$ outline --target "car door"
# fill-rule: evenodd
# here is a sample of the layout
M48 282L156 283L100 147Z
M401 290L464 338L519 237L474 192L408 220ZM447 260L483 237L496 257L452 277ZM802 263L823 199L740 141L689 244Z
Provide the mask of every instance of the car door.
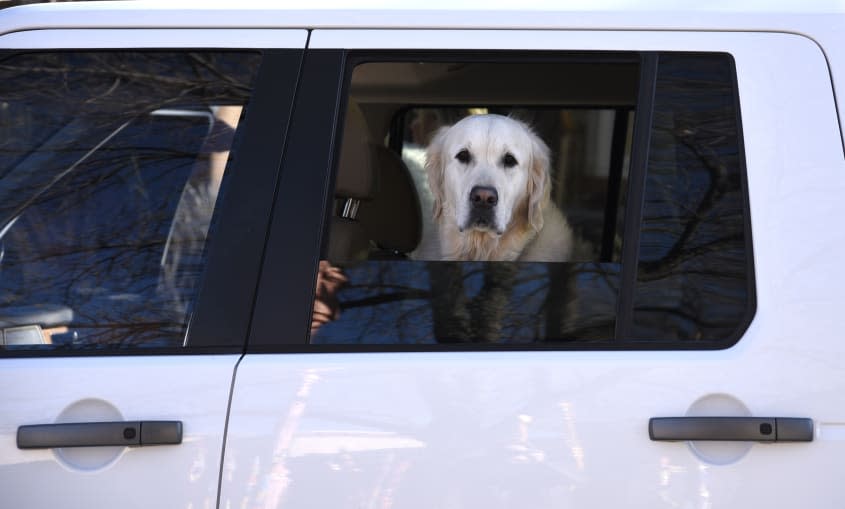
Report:
M843 246L843 230L829 225L844 214L845 166L827 62L815 42L797 35L768 33L398 30L314 30L307 54L248 346L235 380L221 491L221 504L243 507L796 507L840 507L845 497L837 477L843 458L843 346L835 317L845 302L836 285L845 275L831 254ZM432 157L459 158L460 153L424 154L431 137L464 116L482 113L526 118L551 151L551 200L568 218L582 249L565 263L446 261L417 250L433 224Z
M5 24L0 42L0 175L2 206L0 234L0 386L0 485L4 507L211 507L216 504L227 412L234 369L243 352L278 169L306 34L300 30L24 30Z

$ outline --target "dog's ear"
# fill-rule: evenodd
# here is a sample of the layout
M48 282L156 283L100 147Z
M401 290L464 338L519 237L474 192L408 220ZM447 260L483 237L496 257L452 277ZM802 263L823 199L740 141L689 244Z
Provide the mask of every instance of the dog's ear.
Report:
M426 150L426 158L425 167L428 179L429 187L432 193L434 199L433 208L433 217L436 221L442 215L444 190L444 174L446 158L443 152L446 132L449 130L449 126L439 128L432 138Z
M532 144L531 157L527 187L528 195L528 222L535 231L540 231L543 226L543 211L549 202L551 190L550 173L550 151L546 144L537 136L532 133L531 138Z

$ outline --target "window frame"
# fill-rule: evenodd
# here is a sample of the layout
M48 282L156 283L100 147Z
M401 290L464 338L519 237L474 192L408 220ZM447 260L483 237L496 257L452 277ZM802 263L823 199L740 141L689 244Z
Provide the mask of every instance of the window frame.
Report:
M484 351L629 351L718 350L730 348L743 337L756 312L753 245L740 103L735 58L726 50L698 51L516 50L450 50L388 49L380 50L319 48L306 50L301 86L303 93L298 96L292 123L291 148L285 153L278 205L275 210L256 307L256 313L247 349L250 353L342 353ZM560 61L560 56L586 55L594 63L596 55L635 54L641 60L625 212L620 284L614 339L600 342L540 343L525 344L445 343L430 345L371 344L351 345L318 345L308 343L317 267L328 231L327 223L332 213L332 191L336 175L352 71L360 63L423 61L450 62L537 62ZM649 155L654 99L660 53L723 54L729 57L736 119L747 270L747 301L742 321L730 336L719 340L679 340L637 341L626 337L632 320L645 181ZM291 247L291 238L303 240L298 247ZM637 111L646 111L648 115L636 115ZM322 206L312 204L319 197ZM298 206L310 202L305 210Z

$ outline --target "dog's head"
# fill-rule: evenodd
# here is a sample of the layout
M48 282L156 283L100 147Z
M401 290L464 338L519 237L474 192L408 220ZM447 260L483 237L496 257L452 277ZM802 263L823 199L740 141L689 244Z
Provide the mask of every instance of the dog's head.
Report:
M426 169L434 200L434 216L436 220L453 222L460 231L478 230L501 235L517 220L538 231L543 227L543 209L550 198L549 171L549 150L542 140L523 123L501 115L476 115L467 117L450 127L443 127L436 134L427 149Z

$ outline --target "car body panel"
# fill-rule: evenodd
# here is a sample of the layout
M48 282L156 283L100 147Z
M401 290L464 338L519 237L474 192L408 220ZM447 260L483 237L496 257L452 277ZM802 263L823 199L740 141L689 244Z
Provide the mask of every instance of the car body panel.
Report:
M5 503L12 507L189 507L213 506L216 502L219 468L232 374L239 355L216 356L148 356L4 359L0 377L4 389L0 419L0 486ZM184 423L182 444L144 447L103 447L21 450L15 445L18 426L67 422L174 420Z

